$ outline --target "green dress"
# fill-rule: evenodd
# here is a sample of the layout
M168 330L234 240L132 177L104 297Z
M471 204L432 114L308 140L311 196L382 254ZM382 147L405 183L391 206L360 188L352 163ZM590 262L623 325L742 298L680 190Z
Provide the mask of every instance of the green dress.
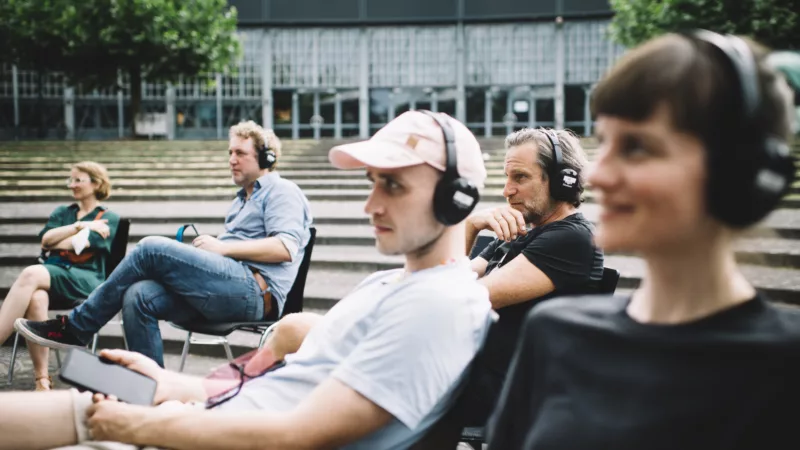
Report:
M97 232L91 231L89 235L89 247L85 250L94 252L94 257L85 263L72 264L62 259L53 251L45 261L44 266L50 274L50 284L49 297L51 309L72 309L87 298L91 292L105 280L106 261L110 253L111 245L117 231L120 217L103 206L99 206L80 220L92 222L101 211L105 211L101 219L107 219L110 231L109 238L103 239ZM45 226L38 235L40 239L49 230L77 222L79 207L76 203L68 206L60 206L54 210Z

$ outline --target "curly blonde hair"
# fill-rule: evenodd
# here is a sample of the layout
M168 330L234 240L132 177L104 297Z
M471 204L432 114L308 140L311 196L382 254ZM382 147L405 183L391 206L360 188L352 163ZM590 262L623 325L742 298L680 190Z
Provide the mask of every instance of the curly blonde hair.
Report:
M83 161L73 165L72 168L81 172L88 174L92 182L97 183L94 193L95 197L100 201L108 199L110 197L111 185L110 179L106 168L101 164L91 161Z
M282 153L281 148L281 142L275 134L273 130L264 128L251 120L245 121L231 127L228 135L238 137L242 139L252 139L255 148L258 149L265 146L274 152L277 158L276 163L268 170L272 171L276 169Z

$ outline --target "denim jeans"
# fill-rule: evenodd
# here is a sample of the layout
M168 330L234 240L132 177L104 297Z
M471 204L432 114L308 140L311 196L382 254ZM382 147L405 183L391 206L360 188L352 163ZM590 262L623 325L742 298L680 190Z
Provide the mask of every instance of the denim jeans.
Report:
M263 316L263 293L249 268L238 261L163 237L146 237L123 260L106 281L93 291L86 301L72 311L69 317L70 329L81 339L87 341L121 310L125 334L130 350L139 352L153 359L163 367L163 345L157 321L166 320L179 322L200 319L216 322L261 320Z

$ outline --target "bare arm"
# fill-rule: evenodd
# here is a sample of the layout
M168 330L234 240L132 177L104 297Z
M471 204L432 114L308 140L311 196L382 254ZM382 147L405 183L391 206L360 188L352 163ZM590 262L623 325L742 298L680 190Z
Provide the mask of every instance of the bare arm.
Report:
M72 245L69 239L80 231L85 226L80 222L75 222L75 223L51 229L42 236L41 247L49 250L55 248L62 249L72 249Z
M507 206L503 206L489 210L484 210L476 213L470 216L466 219L466 241L465 254L469 255L481 230L492 230L499 239L509 241L527 233L524 220L520 212ZM488 265L488 261L481 257L477 257L471 260L471 268L480 277L484 277Z
M221 241L214 237L209 235L200 235L194 239L192 243L195 247L239 260L244 260L269 263L278 263L291 261L291 255L281 240L276 237L270 237L256 240L238 241Z
M482 257L479 256L471 260L471 269L476 272L479 278L484 276L486 272L488 265L488 261Z
M224 255L239 260L245 260L269 263L278 263L291 261L291 255L281 240L276 237L271 237L252 241L226 241Z
M337 448L367 435L388 424L393 419L389 413L346 385L335 379L329 378L321 384L296 408L288 413L241 411L216 411L137 407L109 402L101 402L89 411L89 425L94 437L99 440L116 440L136 444L188 450L225 449L318 449Z
M512 261L500 268L494 270L488 275L479 280L489 291L490 300L494 309L497 309L543 296L553 291L555 287L549 277L533 264L523 255L517 255Z
M465 222L466 235L465 250L465 255L470 255L480 230L474 226L473 221L468 218ZM483 274L479 274L480 277Z

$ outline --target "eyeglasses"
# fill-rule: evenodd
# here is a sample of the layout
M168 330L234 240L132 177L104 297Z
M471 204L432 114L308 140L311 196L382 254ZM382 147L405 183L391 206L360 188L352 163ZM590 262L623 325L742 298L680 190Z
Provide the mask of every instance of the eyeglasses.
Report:
M219 394L208 399L207 399L205 408L210 409L214 408L229 401L238 395L246 381L260 377L270 372L285 366L285 361L280 361L269 367L260 373L253 375L246 374L244 369L245 365L232 362L229 363L229 366L238 371L239 377L239 381L238 385Z
M80 184L88 182L90 182L93 180L90 178L74 178L70 177L66 179L66 184L69 188L72 184Z

